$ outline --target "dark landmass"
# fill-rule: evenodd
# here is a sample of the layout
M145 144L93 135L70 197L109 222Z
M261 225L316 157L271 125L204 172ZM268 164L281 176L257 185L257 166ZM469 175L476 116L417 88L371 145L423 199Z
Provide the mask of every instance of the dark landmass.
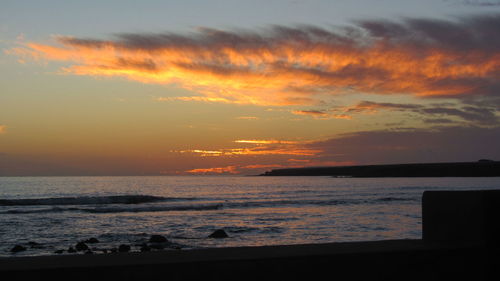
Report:
M289 169L274 169L263 174L260 176L322 176L345 177L500 177L500 161L481 160L476 162L433 163L403 164L377 165L349 166L323 167L288 168Z

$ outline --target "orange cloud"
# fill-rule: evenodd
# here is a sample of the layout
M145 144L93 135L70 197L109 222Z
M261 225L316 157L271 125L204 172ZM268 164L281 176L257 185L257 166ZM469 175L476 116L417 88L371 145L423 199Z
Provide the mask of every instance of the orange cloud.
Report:
M500 38L500 15L479 16L452 21L409 19L401 22L371 21L359 22L356 27L330 30L313 27L273 27L264 32L234 32L209 29L199 29L198 33L187 35L169 33L161 34L122 34L111 40L84 39L69 37L57 37L57 43L52 45L32 43L7 51L27 59L67 61L72 64L61 71L72 74L110 77L117 76L146 83L173 84L198 93L202 96L172 98L171 100L198 101L264 105L310 105L320 102L320 96L357 92L376 94L408 94L420 96L439 96L460 97L466 95L496 95L500 88L500 44L492 38Z
M318 119L345 119L349 120L353 118L352 117L348 115L344 114L333 114L326 111L314 110L296 110L292 111L292 114L298 115L302 115L311 116Z
M210 97L194 96L190 96L192 97L160 97L156 98L156 101L162 101L160 102L167 101L189 101L208 102L212 102L231 103L236 103L234 102L224 98Z
M249 155L253 156L262 155L284 155L307 156L313 156L323 152L318 149L313 149L303 146L306 144L311 142L309 141L298 141L276 140L235 140L234 143L253 145L252 147L232 148L213 150L206 150L198 149L174 151L180 153L191 153L200 155L202 157L209 157L213 156L217 157L222 156L244 156Z
M259 146L261 147L249 148L245 148L223 149L218 151L196 150L189 150L177 151L183 153L193 153L198 154L203 157L214 156L220 156L243 155L289 155L308 156L312 156L317 154L322 151L317 149L299 148L279 148L267 147Z
M220 167L200 169L194 169L186 171L187 173L196 174L226 174L224 173L231 174L236 174L240 173L236 170L236 166L228 166L224 167Z
M289 141L271 140L236 140L233 142L237 143L241 143L256 144L297 144L301 142L296 141Z
M256 164L252 165L249 165L240 167L243 169L257 169L274 168L280 168L285 167L285 166L278 164Z
M0 125L0 134L1 134L6 132L7 126L5 125Z
M245 120L257 120L260 118L253 116L238 116L240 117L236 117L236 119Z

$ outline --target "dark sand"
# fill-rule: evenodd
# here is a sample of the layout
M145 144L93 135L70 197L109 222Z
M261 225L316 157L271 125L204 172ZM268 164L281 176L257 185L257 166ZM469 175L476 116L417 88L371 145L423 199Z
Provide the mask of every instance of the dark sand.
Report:
M0 259L0 275L3 280L86 280L270 280L432 280L442 280L450 278L457 280L484 280L488 277L499 277L498 272L500 267L498 250L476 245L454 245L430 244L420 240L389 240L383 241L256 247L220 248L189 250L173 250L157 252L105 254L99 255L66 255L35 257L13 257Z

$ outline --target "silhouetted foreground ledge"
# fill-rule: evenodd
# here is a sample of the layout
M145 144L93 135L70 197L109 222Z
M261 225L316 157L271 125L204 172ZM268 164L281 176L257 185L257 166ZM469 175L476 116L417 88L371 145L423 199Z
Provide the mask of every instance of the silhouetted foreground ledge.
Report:
M7 258L0 259L0 277L4 280L185 280L385 280L500 280L500 250L498 241L500 214L500 191L471 191L463 192L443 191L430 191L423 194L423 240L394 240L362 242L277 246L221 248L140 253L128 253L101 255L85 255Z
M0 275L3 280L52 280L196 280L309 280L314 277L324 279L357 280L445 280L449 278L467 280L479 280L484 277L497 275L498 262L497 251L472 245L455 245L427 244L421 240L394 240L392 241L364 242L279 246L226 248L180 251L174 251L101 255L56 256L38 257L8 258L0 260Z
M381 165L347 166L329 167L312 167L298 168L276 169L266 172L261 176L323 176L346 177L500 177L500 161L479 161L477 162L436 163L401 164Z

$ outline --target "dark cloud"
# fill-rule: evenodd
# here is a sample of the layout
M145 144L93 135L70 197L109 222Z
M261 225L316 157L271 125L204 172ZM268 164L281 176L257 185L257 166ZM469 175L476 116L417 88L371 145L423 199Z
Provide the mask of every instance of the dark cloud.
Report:
M496 0L459 0L461 1L455 0L444 0L447 2L456 2L463 5L473 6L486 7L500 6L500 1Z
M450 119L442 118L435 118L433 119L424 119L423 121L428 124L449 124L454 123L456 122Z
M445 128L402 130L397 131L391 130L358 132L325 141L309 144L310 148L324 150L321 160L342 161L353 161L360 164L427 162L466 161L475 161L482 158L500 160L500 127L491 128L469 127L443 127Z
M389 111L396 111L420 114L426 123L449 123L453 120L443 117L456 117L476 125L496 125L499 120L499 116L497 116L498 108L479 104L473 105L461 104L446 104L448 103L426 105L416 104L384 103L368 101L361 101L355 105L344 107L338 107L331 110L334 112L348 114L360 114L377 112L382 110Z
M446 108L434 107L426 108L419 110L420 112L433 115L450 116L455 116L467 121L476 122L479 124L496 124L499 118L496 116L495 112L490 110L486 108L482 108L467 106L460 109L456 108Z

